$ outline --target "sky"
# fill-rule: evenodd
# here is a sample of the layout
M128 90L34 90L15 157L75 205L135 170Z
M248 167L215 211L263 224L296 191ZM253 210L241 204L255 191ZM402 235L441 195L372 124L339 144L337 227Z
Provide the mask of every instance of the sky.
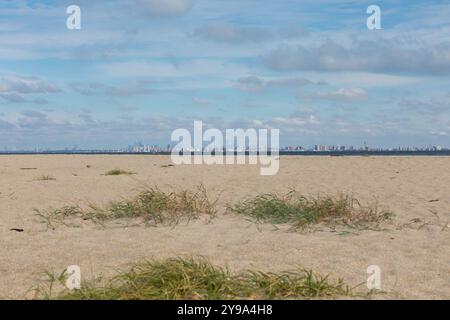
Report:
M423 1L411 0L370 1L360 0L101 0L43 1L3 0L0 4L0 148L59 148L75 146L82 148L119 148L138 142L165 145L170 142L171 132L179 127L193 130L193 120L202 120L207 128L267 128L280 130L281 146L325 144L361 146L366 141L369 146L380 147L442 145L450 148L450 1L432 0ZM78 5L81 10L81 29L69 30L66 26L68 5ZM381 30L368 30L366 20L370 16L366 11L371 4L381 8Z

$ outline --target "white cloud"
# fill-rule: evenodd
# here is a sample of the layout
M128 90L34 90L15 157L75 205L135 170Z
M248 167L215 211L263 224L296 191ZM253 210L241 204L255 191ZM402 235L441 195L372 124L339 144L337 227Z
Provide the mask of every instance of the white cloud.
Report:
M100 83L94 83L86 84L77 82L75 83L71 83L70 85L72 89L81 94L88 96L101 94L102 95L123 96L127 96L144 95L153 93L155 91L151 88L148 88L148 84L152 81L139 80L135 80L117 85L108 85Z
M326 80L329 84L337 86L344 86L353 87L360 86L368 88L369 87L387 87L400 86L411 85L419 82L420 78L409 76L404 76L384 74L363 72L343 72L339 73L319 73L318 75ZM314 78L313 73L309 76L306 72L307 77ZM315 73L316 78L318 73Z
M367 97L367 92L363 89L354 87L356 88L341 88L333 92L328 93L324 94L319 94L316 96L326 99L345 101L349 101L366 100L368 96Z
M207 77L218 77L222 83L226 83L228 79L232 81L236 74L241 74L249 71L247 67L236 63L229 63L217 60L205 59L195 59L190 61L175 64L168 62L161 61L141 62L137 61L133 62L127 62L105 63L98 65L97 70L102 74L108 76L122 78L128 78L143 77L184 79L188 78L202 81L207 86L215 85ZM185 84L184 88L190 88L190 84Z
M253 27L239 26L226 23L216 23L196 29L193 35L202 39L233 44L247 43L252 42L256 43L269 40L273 38L273 33L269 30L258 27Z
M26 102L26 100L23 96L16 93L1 93L0 91L0 97L4 99L6 101L12 103L19 103Z
M32 101L36 104L41 105L45 105L50 103L47 99L39 97L37 98L36 98Z
M374 40L354 40L348 47L329 40L315 46L294 45L280 46L265 57L265 62L268 67L278 71L285 71L306 70L340 72L345 71L354 71L388 73L404 72L422 74L450 74L450 45L446 43L413 47L402 44L399 40L381 39Z
M265 85L263 80L260 78L256 76L246 76L238 79L236 85L239 90L245 92L259 92L263 90Z
M313 84L322 84L322 82L314 82L305 78L299 77L283 78L285 77L278 78L274 78L274 77L266 79L254 75L250 75L239 78L236 82L236 86L240 91L245 92L260 92L270 87L300 87Z
M15 75L11 76L3 76L0 80L0 93L17 93L21 94L40 93L53 93L62 91L58 87L48 82L43 80L36 77L18 76Z
M25 76L15 75L5 75L0 78L0 97L9 102L16 103L27 102L23 95L45 93L56 93L61 92L60 88L46 81L36 77Z
M195 105L200 106L209 106L210 104L209 100L197 97L195 97L192 99L192 103Z
M171 17L181 15L186 13L192 8L194 4L194 0L136 0L139 7L143 12L152 16L161 17Z

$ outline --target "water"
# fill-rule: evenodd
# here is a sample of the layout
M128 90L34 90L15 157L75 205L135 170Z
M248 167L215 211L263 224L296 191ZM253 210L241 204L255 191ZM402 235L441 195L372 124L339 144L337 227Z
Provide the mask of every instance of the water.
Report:
M439 151L318 151L281 151L279 154L283 156L450 156L450 150L441 150ZM170 152L154 152L150 153L138 152L126 152L104 151L46 151L42 152L26 151L0 151L0 155L170 155Z

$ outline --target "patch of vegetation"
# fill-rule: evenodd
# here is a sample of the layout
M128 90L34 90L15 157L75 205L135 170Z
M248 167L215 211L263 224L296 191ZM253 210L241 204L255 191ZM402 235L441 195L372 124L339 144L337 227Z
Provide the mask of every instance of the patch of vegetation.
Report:
M102 223L107 221L125 219L139 219L146 224L153 225L163 224L174 225L184 221L188 222L203 216L212 219L216 214L215 202L209 201L206 191L202 185L194 191L165 192L157 188L147 188L140 192L136 197L120 201L111 202L105 207L99 207L91 204L87 210L83 210L77 206L67 206L60 209L48 211L43 213L35 209L37 213L49 227L53 228L56 224L62 224L69 225L68 221L75 219L91 220L95 222Z
M114 169L105 173L104 175L109 176L127 175L133 175L137 173L130 171L129 171L118 169Z
M77 226L69 221L73 220L75 218L83 218L83 212L81 208L77 206L64 206L64 207L43 212L37 209L33 209L35 210L37 216L41 219L41 222L46 224L48 228L55 229L57 225L73 226Z
M35 181L53 181L57 179L55 178L50 175L42 175L40 176L36 178L35 177Z
M238 273L231 273L228 269L215 266L201 258L173 258L160 261L148 261L136 264L128 271L120 273L113 278L104 280L100 279L82 283L81 288L73 291L64 290L55 295L52 291L56 282L64 283L64 275L54 276L50 275L50 287L39 287L36 291L36 298L45 299L95 300L137 300L168 299L172 300L183 299L196 300L219 299L332 299L345 296L358 296L353 291L342 279L330 280L328 276L321 276L310 270L299 269L295 271L275 273L276 272L246 271Z
M392 214L384 210L380 210L376 204L374 205L362 206L358 200L351 196L342 194L338 196L320 196L313 198L300 195L296 191L292 191L282 196L274 194L263 194L240 202L234 205L228 206L228 210L234 213L250 217L254 221L265 223L280 224L285 223L290 224L297 229L305 229L312 226L322 224L333 228L340 225L360 229L378 229L382 223L390 220Z

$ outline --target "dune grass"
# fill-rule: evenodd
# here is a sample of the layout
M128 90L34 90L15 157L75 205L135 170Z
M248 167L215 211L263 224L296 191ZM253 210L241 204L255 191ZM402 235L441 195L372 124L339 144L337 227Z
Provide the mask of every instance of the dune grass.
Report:
M41 223L45 223L49 229L55 229L59 225L63 225L71 227L76 227L76 224L71 221L76 218L83 218L83 213L82 209L78 206L65 206L61 208L44 211L39 210L35 208L34 210L36 215L41 219Z
M232 273L226 268L215 266L203 258L173 258L159 261L147 261L133 265L130 270L120 273L109 279L100 279L82 283L81 288L73 291L63 290L56 294L52 293L55 281L65 284L63 273L60 277L50 276L50 285L36 288L36 298L41 299L98 300L176 300L181 299L196 300L219 299L330 299L346 296L357 296L353 291L342 279L332 280L327 276L318 275L310 270L301 269L289 272L264 272L251 270L238 273Z
M70 223L75 219L90 220L101 223L113 220L128 219L138 219L148 225L157 225L161 224L174 225L184 221L188 222L199 218L203 216L210 219L214 218L216 214L215 202L208 199L204 186L200 186L194 191L185 190L164 192L158 188L148 187L141 191L136 197L119 201L110 202L107 206L101 207L94 205L90 205L89 208L84 210L78 206L68 206L44 212L35 209L36 213L48 227L53 228L60 223L69 226L74 224Z
M121 169L114 169L109 171L108 171L103 175L107 176L111 176L126 175L132 175L136 174L135 172L123 170Z
M99 208L91 205L91 211L84 216L89 219L102 220L107 220L129 218L140 218L149 223L162 224L167 223L171 224L180 222L182 220L188 220L196 219L203 214L212 217L216 214L214 203L209 200L205 189L201 186L194 191L183 190L178 192L171 191L167 192L163 191L158 188L148 188L141 192L134 198L128 200L112 202L105 208Z
M37 181L53 181L57 179L50 175L46 175L44 174L40 176L35 178L34 180Z
M315 197L306 197L292 191L284 195L266 194L248 198L235 204L227 204L227 211L239 215L245 216L258 223L289 224L295 229L314 229L322 224L333 229L340 225L360 230L366 229L379 230L384 223L390 221L392 213L388 211L379 209L376 203L364 206L352 196L343 194L336 196L327 195ZM148 225L175 225L183 221L187 222L203 217L211 219L215 217L217 212L216 206L217 200L211 201L208 197L204 186L199 186L196 190L168 191L166 192L156 187L146 187L135 197L119 201L114 201L103 207L92 204L83 210L80 206L68 206L43 212L35 209L37 214L47 226L54 229L58 224L73 226L73 219L89 220L99 223L115 220L132 219L138 219Z
M391 213L384 210L380 210L376 204L365 206L361 205L359 201L350 195L329 196L307 197L301 195L294 191L281 196L274 194L264 194L244 200L234 205L229 205L227 209L231 212L248 217L256 222L277 224L290 223L294 228L303 229L316 225L322 224L331 227L342 225L358 229L379 228L382 223L390 219Z

